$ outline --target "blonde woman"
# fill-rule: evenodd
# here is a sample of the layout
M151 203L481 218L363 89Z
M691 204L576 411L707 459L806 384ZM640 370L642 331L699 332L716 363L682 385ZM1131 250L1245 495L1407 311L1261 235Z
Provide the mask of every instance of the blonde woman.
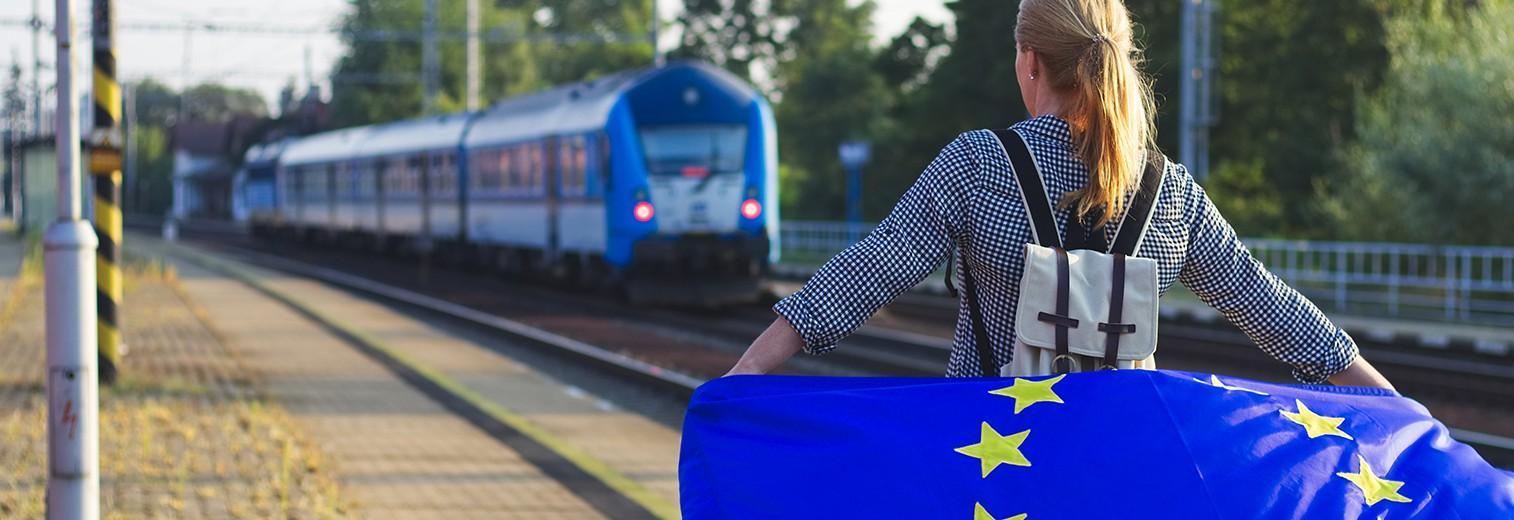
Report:
M994 364L1010 363L1025 244L1034 242L1022 197L1003 149L990 130L964 133L947 145L873 233L827 262L801 290L774 305L779 318L755 340L730 374L768 373L798 351L819 354L831 349L881 307L922 279L954 253L972 274ZM1132 22L1121 0L1022 0L1015 33L1016 69L1022 101L1032 117L1011 127L1028 145L1051 201L1060 201L1054 214L1061 231L1072 221L1109 241L1114 237L1116 225L1135 191L1149 151L1155 150L1152 95L1132 38ZM1269 355L1292 366L1295 377L1303 382L1392 388L1360 354L1354 341L1306 299L1254 261L1229 225L1182 165L1168 163L1145 237L1135 256L1156 260L1161 292L1178 280L1239 327ZM970 377L998 371L982 368L965 301L961 305L946 376Z

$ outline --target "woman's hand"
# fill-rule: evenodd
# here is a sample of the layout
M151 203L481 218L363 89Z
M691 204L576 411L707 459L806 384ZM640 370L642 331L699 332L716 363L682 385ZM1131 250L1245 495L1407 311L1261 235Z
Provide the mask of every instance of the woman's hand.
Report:
M785 318L779 317L754 341L736 364L726 375L766 374L780 365L787 359L802 349L804 345L803 340Z
M766 373L751 367L744 366L739 363L733 367L722 377L726 377L740 375L762 375Z
M1328 379L1332 384L1340 386L1352 386L1380 388L1390 390L1396 390L1390 382L1383 376L1364 358L1359 356L1344 370Z

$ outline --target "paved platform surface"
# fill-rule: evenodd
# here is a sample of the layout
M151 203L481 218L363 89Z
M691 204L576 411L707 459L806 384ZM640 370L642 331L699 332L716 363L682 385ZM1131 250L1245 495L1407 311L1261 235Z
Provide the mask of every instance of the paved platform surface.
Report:
M324 458L279 405L264 401L252 374L200 316L169 275L154 266L127 261L123 314L125 341L134 347L122 366L121 381L101 391L100 432L103 518L322 518L343 516L347 513ZM0 518L43 518L46 481L45 323L41 271L30 268L19 282L21 243L10 233L0 233L0 307L11 309L0 316Z
M285 406L334 463L336 479L363 518L597 518L601 513L504 444L456 416L327 329L251 287L188 261L160 245L149 248L175 266L187 294L202 305L249 365L261 376L271 398ZM678 432L637 415L619 410L605 402L489 350L486 339L474 338L316 282L240 265L260 281L350 327L377 338L415 362L446 375L478 395L522 417L560 441L590 455L672 504L677 504ZM136 244L152 244L152 239L138 238Z

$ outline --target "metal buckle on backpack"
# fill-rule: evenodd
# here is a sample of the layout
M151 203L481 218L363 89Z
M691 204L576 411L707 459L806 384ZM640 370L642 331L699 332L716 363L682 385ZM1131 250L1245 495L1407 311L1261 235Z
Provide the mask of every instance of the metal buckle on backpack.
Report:
M1057 355L1053 358L1053 370L1058 373L1067 373L1071 371L1071 367L1074 365L1075 360L1071 355L1065 354ZM1063 370L1060 362L1065 360L1067 364L1067 369Z

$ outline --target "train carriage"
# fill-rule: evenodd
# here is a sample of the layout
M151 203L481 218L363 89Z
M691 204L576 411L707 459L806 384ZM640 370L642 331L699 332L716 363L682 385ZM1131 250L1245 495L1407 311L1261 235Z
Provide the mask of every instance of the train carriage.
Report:
M253 226L292 229L305 236L356 236L368 243L430 249L433 242L451 257L516 273L541 273L593 283L614 282L641 300L714 303L754 299L769 265L777 260L777 154L772 112L759 93L727 72L702 63L677 63L662 67L625 72L502 101L486 110L334 131L293 140L278 159L276 209Z

